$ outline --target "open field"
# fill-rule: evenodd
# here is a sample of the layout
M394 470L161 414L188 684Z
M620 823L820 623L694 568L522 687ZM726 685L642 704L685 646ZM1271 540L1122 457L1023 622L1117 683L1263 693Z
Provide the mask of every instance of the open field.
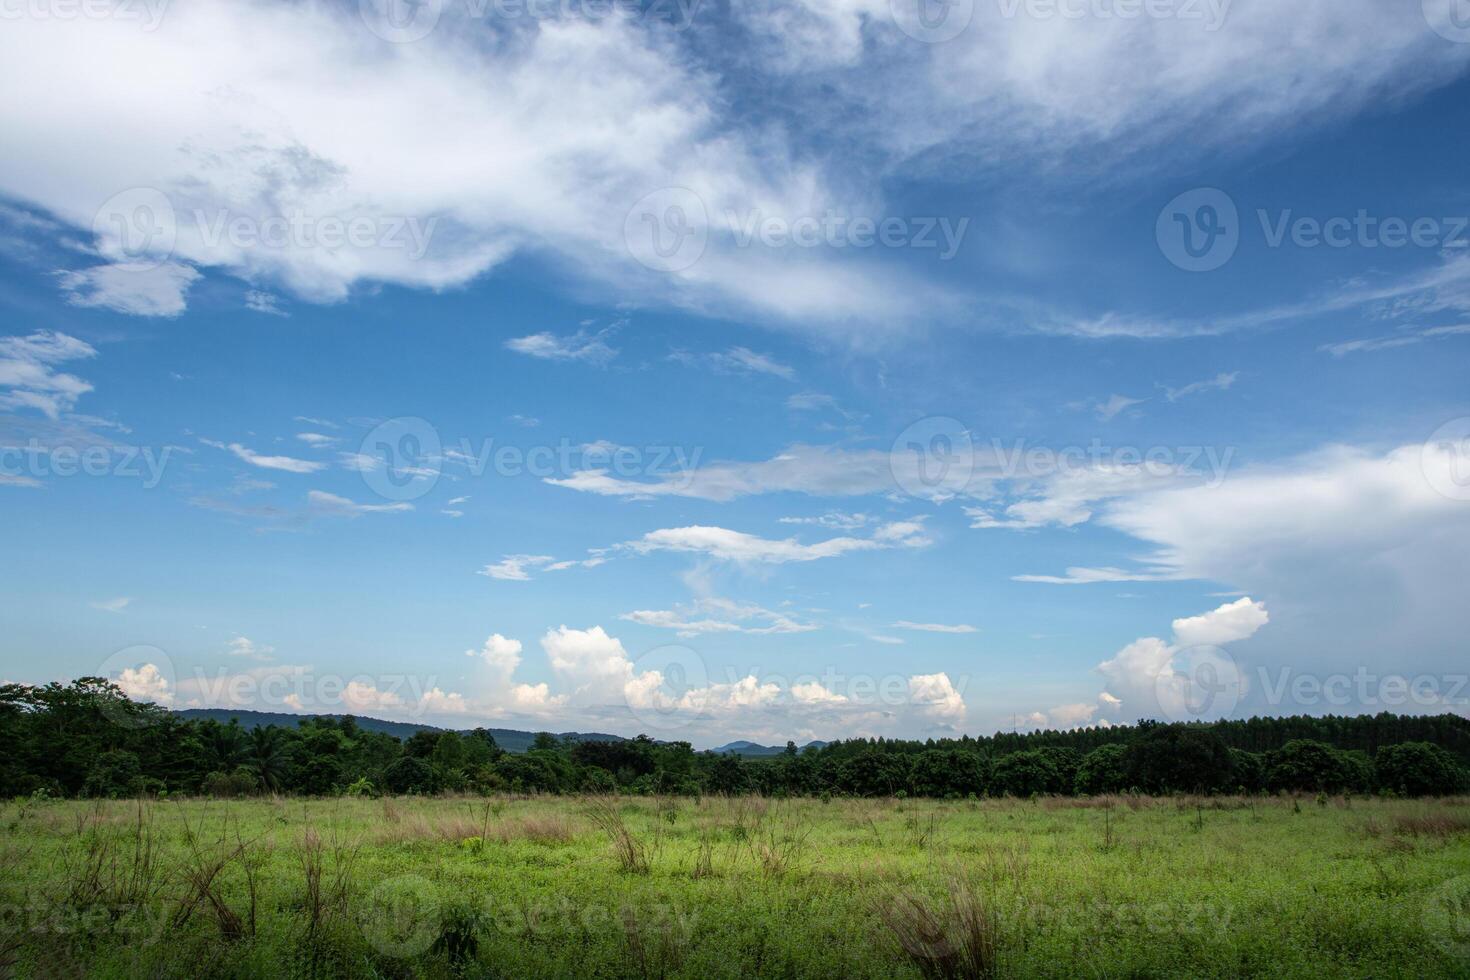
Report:
M975 801L462 797L155 802L11 802L0 809L4 970L20 976L805 976L1220 976L1470 976L1470 800L1400 801L1333 798L1103 798Z

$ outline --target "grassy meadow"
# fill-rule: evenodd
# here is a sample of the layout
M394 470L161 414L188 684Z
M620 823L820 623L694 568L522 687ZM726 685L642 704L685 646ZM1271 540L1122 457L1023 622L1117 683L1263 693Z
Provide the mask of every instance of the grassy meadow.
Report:
M65 802L14 800L0 809L0 973L17 976L646 977L1294 976L1317 977L1470 976L1470 801L1327 798L1100 798L960 801L722 798L575 798L550 796Z

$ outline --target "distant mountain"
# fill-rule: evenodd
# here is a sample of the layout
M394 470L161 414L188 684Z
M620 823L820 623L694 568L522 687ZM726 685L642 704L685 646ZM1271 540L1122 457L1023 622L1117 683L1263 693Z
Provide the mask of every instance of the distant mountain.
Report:
M346 716L338 714L306 715L248 710L206 709L184 709L174 712L179 716L193 720L211 719L226 725L234 718L246 730L269 726L294 727L308 718L319 717L339 721ZM353 715L356 724L364 730L387 734L403 740L420 731L446 731L443 727L424 724L392 721ZM494 738L499 747L510 752L523 752L529 750L537 733L518 730L491 728L487 730ZM556 737L578 741L624 741L621 736L603 733L558 732ZM460 734L468 734L468 730L460 730Z
M767 746L745 740L738 740L710 750L717 754L733 753L745 757L760 757L780 755L785 752L785 746ZM801 751L810 748L821 748L829 743L823 741L811 741L800 747Z

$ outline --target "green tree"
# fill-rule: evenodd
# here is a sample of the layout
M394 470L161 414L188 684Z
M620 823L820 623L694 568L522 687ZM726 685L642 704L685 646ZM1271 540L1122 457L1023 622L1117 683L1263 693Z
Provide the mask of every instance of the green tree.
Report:
M1466 773L1449 753L1438 746L1425 742L1408 742L1381 748L1376 755L1375 766L1378 785L1401 796L1449 795L1463 790L1466 785Z

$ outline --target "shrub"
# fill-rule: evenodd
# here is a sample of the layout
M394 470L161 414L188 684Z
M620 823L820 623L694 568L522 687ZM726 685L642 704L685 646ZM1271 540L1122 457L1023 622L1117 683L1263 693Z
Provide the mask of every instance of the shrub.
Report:
M1083 757L1077 771L1075 786L1078 793L1093 795L1120 792L1128 787L1128 775L1126 763L1126 745L1115 743L1097 748Z
M1407 742L1379 749L1375 761L1376 778L1380 788L1391 790L1399 796L1447 795L1465 789L1466 774L1448 752L1438 746L1423 742Z
M1208 729L1183 724L1156 726L1128 747L1126 758L1129 785L1154 793L1187 792L1210 792L1233 786L1233 762L1229 750L1217 734Z

